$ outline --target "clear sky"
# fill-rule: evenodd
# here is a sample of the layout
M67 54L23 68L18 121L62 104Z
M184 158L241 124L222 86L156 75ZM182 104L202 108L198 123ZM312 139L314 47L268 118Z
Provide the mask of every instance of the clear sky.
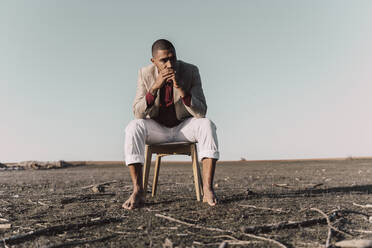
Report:
M372 1L317 0L307 1L290 0L224 1L158 1L32 0L1 0L0 8L0 162L31 160L123 160L123 141L125 125L133 118L132 107L136 85L138 69L150 63L150 47L157 38L167 38L176 46L178 58L199 67L208 106L207 116L217 124L222 160L245 159L279 159L364 156L372 156Z

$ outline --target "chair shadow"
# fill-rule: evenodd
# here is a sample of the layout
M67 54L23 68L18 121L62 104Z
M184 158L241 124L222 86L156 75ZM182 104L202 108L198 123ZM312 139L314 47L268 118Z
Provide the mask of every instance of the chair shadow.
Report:
M266 198L278 199L279 198L286 198L309 197L316 197L320 195L332 193L341 193L346 194L354 192L354 193L358 192L364 194L372 194L372 185L356 185L354 186L337 187L322 189L311 189L297 190L279 193L256 193L252 194L244 193L235 194L230 196L225 197L224 199L219 199L222 204L236 202L243 200Z
M150 201L145 202L145 205L143 206L147 207L154 206L162 204L169 204L182 201L186 201L189 199L187 198L176 198L174 199L169 200L155 201Z

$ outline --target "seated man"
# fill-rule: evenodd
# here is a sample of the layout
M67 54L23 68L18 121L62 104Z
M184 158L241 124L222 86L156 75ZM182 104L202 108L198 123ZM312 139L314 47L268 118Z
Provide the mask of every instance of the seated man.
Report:
M126 164L129 166L131 178L133 183L133 192L129 198L122 207L126 209L141 207L144 203L145 199L142 181L142 166L144 162L144 154L145 144L186 141L191 142L198 142L199 148L199 155L202 159L203 169L202 175L204 196L202 200L212 206L218 203L213 188L213 180L216 163L219 157L216 127L209 119L205 118L207 107L198 70L196 66L177 60L175 48L169 41L161 39L154 42L152 46L152 64L139 70L137 89L133 107L136 119L131 121L125 129L125 144L124 148Z

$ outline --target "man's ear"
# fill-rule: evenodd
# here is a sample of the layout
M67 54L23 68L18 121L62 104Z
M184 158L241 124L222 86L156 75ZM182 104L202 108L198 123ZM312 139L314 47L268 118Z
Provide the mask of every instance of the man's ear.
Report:
M150 60L153 64L154 62L154 58L151 58Z

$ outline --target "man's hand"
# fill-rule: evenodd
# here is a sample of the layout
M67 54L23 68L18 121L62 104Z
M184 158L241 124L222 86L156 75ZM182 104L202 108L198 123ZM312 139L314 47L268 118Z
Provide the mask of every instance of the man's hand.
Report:
M162 87L165 83L166 82L172 81L175 82L175 70L173 69L165 68L160 71L155 83L150 90L151 95L155 95L156 91Z
M185 93L179 85L178 85L176 77L176 71L173 69L169 68L165 68L160 71L155 83L150 90L151 95L155 95L158 89L159 89L167 82L172 82L173 80L173 85L179 92L181 97L183 97L186 95Z
M172 79L174 88L176 88L179 92L179 93L182 98L185 97L186 94L185 93L182 88L178 85L175 75L170 79Z

